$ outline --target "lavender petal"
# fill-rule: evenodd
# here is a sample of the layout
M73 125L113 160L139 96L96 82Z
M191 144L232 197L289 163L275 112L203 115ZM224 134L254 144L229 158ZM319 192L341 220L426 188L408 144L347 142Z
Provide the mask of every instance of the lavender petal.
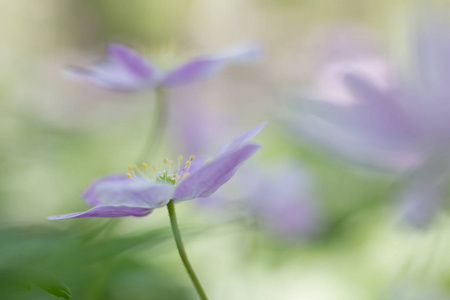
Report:
M46 219L51 220L57 220L73 218L96 217L119 217L132 216L141 217L147 215L151 213L153 209L142 208L138 207L116 206L98 206L84 212L73 213L62 215L51 216Z
M84 191L83 196L83 197L88 205L92 206L96 206L101 204L101 203L97 198L95 194L95 190L99 184L101 184L107 182L113 183L117 183L131 180L124 174L113 174L106 177L99 179L95 181Z
M254 60L261 56L261 49L257 46L253 45L251 46L243 46L230 49L216 56L207 56L201 57L191 60L172 71L167 74L163 80L163 85L178 85L197 80L205 79L214 75L229 63L242 63Z
M95 194L97 198L102 205L121 205L131 207L152 208L161 207L167 204L170 200L173 194L173 185L161 182L151 182L146 179L137 177L138 179L119 182L103 182L97 185L95 189Z
M109 44L107 47L107 51L109 55L110 59L114 60L122 64L128 71L144 81L149 81L153 80L157 73L157 69L153 66L146 60L142 56L132 49L124 45L120 44Z
M203 166L190 176L183 180L176 188L172 199L179 201L188 200L200 197L208 197L231 178L244 161L250 158L255 152L261 148L261 145L253 144L248 144L233 152L229 152L216 158Z
M230 151L233 151L239 148L250 141L252 139L267 125L267 122L264 122L248 130L227 143L222 146L215 155L218 156Z
M117 44L110 44L107 50L109 55L107 59L98 62L86 68L80 67L69 67L67 70L70 77L77 80L93 84L105 88L118 91L135 91L154 86L157 82L159 75L157 69L147 62L137 53L133 50L125 46Z

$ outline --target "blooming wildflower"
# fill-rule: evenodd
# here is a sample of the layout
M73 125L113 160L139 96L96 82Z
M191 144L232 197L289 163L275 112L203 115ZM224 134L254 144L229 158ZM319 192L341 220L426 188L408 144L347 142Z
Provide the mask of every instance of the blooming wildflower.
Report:
M190 60L169 70L163 70L159 68L152 62L147 60L134 50L122 44L109 44L107 47L107 58L88 67L71 67L69 70L71 76L80 80L89 82L107 89L122 91L136 91L164 86L170 86L179 85L211 77L221 70L224 66L230 63L243 63L248 61L252 61L260 57L262 50L258 47L253 45L248 45L232 48L216 55L198 57Z
M269 166L264 170L251 169L245 174L247 179L248 187L248 198L251 211L259 221L260 226L276 236L289 239L312 236L320 230L320 211L312 191L311 179L300 165L289 163L284 163Z
M343 87L354 99L353 104L346 106L328 103L312 102L306 104L308 114L298 119L297 124L291 124L293 129L305 137L334 153L360 164L381 167L405 175L405 188L400 195L403 211L407 220L416 225L425 224L436 211L445 193L445 187L450 177L449 153L450 149L450 133L449 129L450 111L450 90L447 80L450 74L450 36L443 23L436 20L427 19L419 22L416 41L417 61L415 68L418 72L405 80L392 77L383 85L371 76L371 70L343 70L340 76Z
M321 146L334 154L357 163L379 168L398 171L410 169L418 165L423 159L420 147L420 140L423 135L421 124L412 112L411 104L393 80L389 80L389 84L380 84L380 74L374 74L373 67L375 63L371 60L358 62L358 68L354 67L356 63L350 64L346 62L341 64L337 63L330 65L333 75L327 77L331 85L321 84L328 88L326 94L341 97L347 96L347 104L343 104L340 98L338 103L319 101L307 101L302 103L303 114L292 115L296 120L290 124L291 128L302 137L307 139ZM370 69L362 72L365 67Z
M245 132L221 147L214 158L208 161L197 161L192 155L183 165L183 156L178 156L178 165L165 157L164 162L164 170L158 171L156 167L149 168L148 164L142 163L142 170L134 166L129 166L129 172L125 175L112 175L94 182L83 195L87 203L95 207L85 212L50 217L47 219L52 220L81 217L108 217L141 216L147 215L155 208L164 206L171 200L177 202L210 196L221 186L231 178L244 161L250 158L262 146L249 142L267 123L262 123Z

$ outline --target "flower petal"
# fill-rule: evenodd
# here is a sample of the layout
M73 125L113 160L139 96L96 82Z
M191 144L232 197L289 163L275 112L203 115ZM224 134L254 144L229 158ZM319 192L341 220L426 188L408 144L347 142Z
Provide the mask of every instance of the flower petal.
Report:
M238 174L243 188L249 194L245 197L249 200L248 204L255 215L260 221L260 225L278 237L291 238L312 236L316 234L320 231L322 226L321 213L313 192L313 185L308 173L298 163L286 162L269 165L265 168L257 167L247 168Z
M107 47L107 51L109 55L110 59L115 60L123 65L128 71L136 76L136 77L146 81L150 81L157 75L157 70L139 54L132 49L124 45L120 44L109 44Z
M149 208L154 208L166 205L170 200L173 194L173 186L170 184L159 182L152 182L146 179L138 177L136 180L129 179L128 181L114 182L103 182L98 184L95 189L95 196L102 205L109 205L134 207Z
M172 71L167 74L163 80L163 84L168 85L175 85L182 84L196 80L204 79L212 76L223 68L227 63L243 63L255 60L261 56L261 48L254 45L247 45L229 49L216 56L207 56L201 57L191 60Z
M428 105L439 105L440 108L445 107L445 103L439 102L450 96L450 91L447 80L450 75L450 58L449 54L450 48L450 35L448 31L448 17L438 12L434 12L431 14L427 14L418 19L415 30L416 35L415 40L415 48L417 56L418 77L417 82L428 94L433 92L433 96L426 100Z
M221 146L216 154L216 156L218 156L230 151L233 151L239 148L250 141L252 139L267 125L267 122L263 122L256 126L241 134L232 140Z
M95 190L98 185L106 182L115 183L131 180L126 176L126 174L121 173L119 174L113 174L109 176L99 179L95 181L87 188L83 194L83 197L88 205L95 206L100 205L101 203L97 198L95 194Z
M220 156L203 166L176 186L173 199L179 201L188 200L200 197L208 197L231 178L243 162L250 158L255 152L261 148L261 145L253 144L248 144L240 148L233 152L228 152L225 154Z
M123 91L136 91L156 84L158 76L158 70L146 61L137 53L133 50L123 45L116 44L108 45L108 59L98 62L87 68L77 67L69 67L68 70L71 77L78 80L88 82L109 89Z
M310 114L302 115L300 114L294 122L288 121L287 125L292 132L300 137L300 141L306 140L317 146L320 150L332 155L350 162L369 167L380 168L384 170L399 171L404 171L413 168L422 163L424 157L419 153L411 151L396 151L387 145L384 147L380 147L380 143L376 144L367 137L360 135L356 135L349 131L345 130L334 123L329 123L328 120ZM415 151L415 148L410 149Z
M411 180L407 183L405 188L399 198L400 207L402 215L405 221L411 225L417 227L423 227L429 224L441 206L445 193L445 177L441 177L437 174L433 174L427 171L421 170L424 173L415 174Z
M97 206L87 211L83 212L72 213L64 215L51 216L46 219L51 220L56 220L72 218L95 217L119 217L132 216L141 217L147 215L151 213L153 209L149 209L136 207L118 206Z

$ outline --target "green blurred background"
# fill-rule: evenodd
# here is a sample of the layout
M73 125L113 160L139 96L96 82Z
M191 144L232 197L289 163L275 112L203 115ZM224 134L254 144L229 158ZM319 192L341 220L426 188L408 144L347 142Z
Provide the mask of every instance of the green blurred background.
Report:
M84 65L104 55L104 45L109 42L125 43L156 59L172 51L180 58L216 51L241 42L256 41L264 47L265 55L262 63L252 66L231 66L213 79L173 89L170 95L172 115L180 119L191 106L204 108L204 113L226 125L220 136L211 137L205 153L213 154L218 145L258 122L269 120L271 125L256 139L265 145L254 161L261 164L287 157L306 165L316 180L317 200L324 211L323 232L315 238L285 241L260 230L248 219L205 209L193 201L178 205L180 223L188 253L211 299L306 299L311 300L450 299L450 262L446 257L450 244L449 235L450 221L442 215L428 228L419 230L400 225L391 209L390 195L398 188L390 176L352 168L294 140L279 123L283 115L283 99L294 90L313 82L316 67L327 53L326 45L337 37L329 31L338 28L357 29L351 38L364 47L372 47L402 63L407 53L404 44L413 1L312 0L308 1L192 0L68 1L64 0L18 1L1 0L0 21L0 212L0 299L57 299L48 293L70 293L74 299L197 299L180 262L170 232L167 211L161 208L145 218L124 218L120 220L84 219L50 222L46 216L87 209L80 194L93 180L112 172L125 172L142 149L153 109L152 94L117 94L67 80L61 70L68 65ZM168 129L155 160L168 156L175 157L184 150L179 150L179 123L174 122Z

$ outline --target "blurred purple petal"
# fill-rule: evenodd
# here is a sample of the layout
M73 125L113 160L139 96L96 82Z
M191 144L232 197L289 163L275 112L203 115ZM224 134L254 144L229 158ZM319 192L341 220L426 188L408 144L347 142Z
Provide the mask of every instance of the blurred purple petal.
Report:
M216 156L218 156L230 151L233 151L239 148L250 141L252 139L267 125L267 121L262 123L252 128L238 136L232 140L225 144L217 151Z
M384 140L391 145L405 145L410 147L412 142L416 142L421 136L420 126L415 118L411 115L412 111L406 105L402 105L405 100L399 91L392 91L382 92L365 79L353 74L346 76L346 82L361 104L354 106L355 110L351 116L347 116L350 122L353 122L352 126L359 125L364 126L364 130L363 134L369 134L374 140Z
M114 90L123 91L134 91L153 86L157 83L158 71L146 61L137 53L133 50L123 45L115 44L108 45L108 58L85 68L79 67L71 67L68 69L70 77L83 81L89 82L102 87Z
M262 170L259 168L250 169L241 177L243 184L247 190L251 209L256 216L260 221L261 226L276 235L288 238L311 236L320 231L321 225L321 219L317 203L312 191L311 180L303 168L297 164L287 163L281 163L269 167Z
M424 157L423 140L426 131L420 120L417 109L414 108L414 103L404 91L398 80L394 80L390 72L385 72L385 68L377 68L372 71L372 64L359 64L357 69L342 67L339 72L327 78L333 82L330 86L322 82L322 86L336 88L339 95L347 95L351 104L343 105L321 101L304 101L295 125L291 123L293 130L305 138L321 146L332 154L344 157L360 164L398 171L412 168L423 162ZM332 95L335 90L329 90L327 94ZM371 70L361 71L364 66ZM379 79L381 75L385 76L384 80Z
M214 159L210 162L206 164L197 171L177 185L173 198L175 200L180 201L192 199L200 197L208 197L233 176L242 163L251 157L262 146L254 144L248 144L233 152L226 153Z
M450 75L450 35L448 31L448 17L440 12L433 11L433 14L428 14L419 19L416 28L416 40L415 47L419 71L419 78L416 80L426 89L428 93L432 92L434 97L430 100L430 104L437 103L441 103L443 97L450 97L450 89L448 85L448 79Z
M349 74L353 74L359 77L370 81L373 86L382 92L386 92L392 89L393 83L396 82L396 76L392 66L384 59L377 57L370 56L361 58L350 58L340 61L329 62L322 66L317 75L317 82L315 85L315 93L317 94L327 102L345 104L358 102L354 94L349 89L348 84L346 84L346 78Z
M261 50L258 46L252 45L248 46L238 47L224 51L224 53L214 56L209 56L201 57L191 60L168 73L163 80L163 85L177 85L189 82L208 78L214 75L229 63L242 63L258 59L261 55Z
M53 216L46 218L49 220L57 220L73 218L94 217L119 217L132 216L141 217L147 215L151 213L153 209L149 209L137 207L117 206L97 206L84 212L65 214L67 215L59 215Z
M318 147L323 151L329 154L363 166L374 168L380 168L384 170L395 171L402 171L409 170L422 163L425 158L418 152L414 152L393 151L392 149L381 147L379 143L375 148L369 136L355 136L333 124L311 115L306 115L294 124L289 125L291 131L297 134L303 140L309 141Z
M333 153L363 165L383 167L395 171L400 171L407 183L400 197L404 216L409 222L418 226L423 226L432 218L445 194L444 184L448 179L448 154L450 147L450 86L447 82L450 74L450 37L447 17L439 12L434 11L418 23L415 44L418 55L416 65L408 69L407 77L403 78L390 76L390 72L374 72L367 64L366 69L340 70L340 80L333 80L329 86L338 87L339 95L350 96L352 105L344 106L316 103L306 105L308 113L298 118L298 121L291 125L296 132ZM417 75L410 71L418 71ZM334 94L332 89L328 94Z
M129 72L133 74L138 78L140 78L144 81L150 82L155 79L157 72L155 68L139 54L137 52L130 48L120 44L108 44L107 51L109 55L109 58L118 62L124 66Z
M432 174L427 171L421 170L410 179L406 184L406 186L399 197L401 213L404 219L410 224L417 227L422 227L428 224L433 217L437 212L444 198L445 192L445 182L444 177L435 177L439 174Z

